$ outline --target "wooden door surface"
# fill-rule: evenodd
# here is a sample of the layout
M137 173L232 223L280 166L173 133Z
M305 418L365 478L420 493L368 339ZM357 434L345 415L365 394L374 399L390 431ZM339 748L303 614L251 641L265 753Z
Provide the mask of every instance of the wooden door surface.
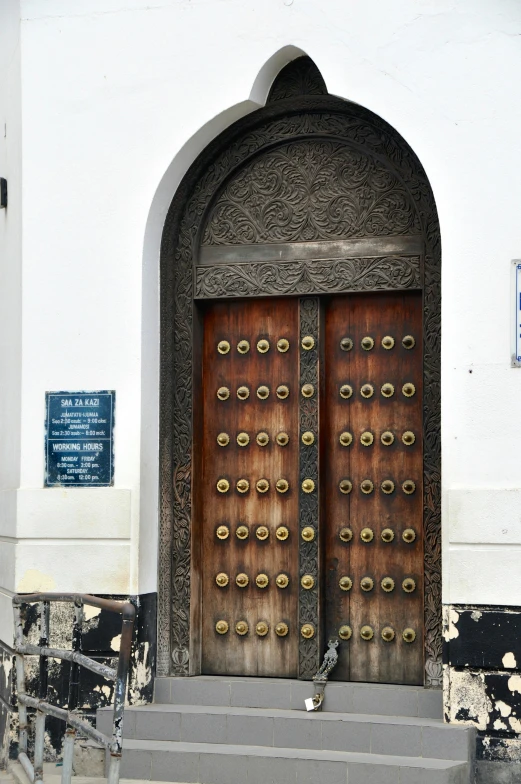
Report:
M208 304L203 315L202 387L203 414L202 477L198 507L201 513L202 673L296 678L309 598L318 605L318 626L312 631L316 641L340 638L339 662L331 677L351 681L417 684L423 683L423 584L422 301L420 292L345 295L321 300L320 324L313 351L300 351L299 300L278 298ZM313 491L324 500L316 505L316 519L308 521L319 535L318 575L306 585L306 546L298 531L305 512L299 467L305 453L310 420L298 411L306 392L302 372L302 354L317 380L316 398L320 407L313 436L321 454L318 481Z
M282 677L296 677L298 653L298 379L298 300L269 299L255 301L214 303L205 311L203 347L203 409L202 554L202 669L203 673Z
M339 662L332 677L351 681L422 684L423 674L422 403L422 293L348 295L330 300L326 309L326 346L325 433L327 467L324 478L326 485L326 507L322 530L325 537L326 635L340 637Z

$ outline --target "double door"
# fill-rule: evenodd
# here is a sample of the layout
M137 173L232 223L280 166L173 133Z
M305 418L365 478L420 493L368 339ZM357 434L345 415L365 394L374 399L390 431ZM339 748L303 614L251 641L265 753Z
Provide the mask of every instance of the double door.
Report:
M276 299L224 302L207 305L203 315L201 476L196 488L200 513L201 647L203 673L281 677L311 677L331 637L339 640L339 662L331 677L343 680L415 684L423 681L422 396L421 296L419 292L345 295L331 298Z

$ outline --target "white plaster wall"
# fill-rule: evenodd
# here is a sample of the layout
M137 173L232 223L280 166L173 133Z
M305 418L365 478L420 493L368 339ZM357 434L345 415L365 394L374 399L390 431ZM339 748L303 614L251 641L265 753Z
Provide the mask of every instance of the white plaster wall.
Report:
M22 227L21 198L21 131L20 12L18 0L3 0L0 4L0 176L8 180L8 209L0 209L0 506L0 640L4 629L11 627L11 600L13 584L11 577L12 561L2 549L6 547L12 553L11 539L16 529L16 489L19 485L20 471L21 373L21 249Z
M20 504L16 502L20 554L14 586L26 585L35 569L64 589L80 584L90 591L110 583L112 591L150 591L156 588L157 524L158 259L162 222L178 181L197 153L223 126L263 102L276 69L296 53L289 48L271 62L276 51L292 46L310 55L320 68L330 92L368 107L393 125L415 149L430 178L440 214L443 246L443 322L444 600L521 604L521 574L511 548L519 540L521 469L517 446L521 437L519 409L521 370L509 369L509 261L521 255L521 143L521 6L517 0L399 0L395 2L340 0L252 0L32 0L22 0L23 218L23 364ZM92 528L101 532L83 560L64 559L62 555L84 545L73 506L63 504L60 490L42 489L44 398L46 389L117 389L116 489L129 491L128 533L115 546L109 542L116 528L105 526L103 505L93 505ZM110 489L112 516L121 519L128 497ZM497 499L511 535L496 539L500 524L489 499ZM51 521L61 519L57 535ZM38 548L30 543L38 533Z

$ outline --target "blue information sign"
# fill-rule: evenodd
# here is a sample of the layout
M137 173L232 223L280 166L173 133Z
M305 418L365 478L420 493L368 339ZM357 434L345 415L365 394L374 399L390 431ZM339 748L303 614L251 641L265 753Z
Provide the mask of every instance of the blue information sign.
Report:
M46 403L45 455L46 459L45 486L52 487L78 486L87 487L109 486L113 484L114 469L113 442L115 391L99 391L95 392L46 392Z

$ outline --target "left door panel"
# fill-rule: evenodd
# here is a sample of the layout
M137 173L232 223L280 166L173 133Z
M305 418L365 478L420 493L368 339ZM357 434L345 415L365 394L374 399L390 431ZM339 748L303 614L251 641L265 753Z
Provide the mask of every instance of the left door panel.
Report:
M298 660L298 408L299 402L298 377L298 300L272 299L215 303L204 312L202 367L203 436L202 441L202 481L197 506L200 511L202 602L202 673L254 676L296 677Z

